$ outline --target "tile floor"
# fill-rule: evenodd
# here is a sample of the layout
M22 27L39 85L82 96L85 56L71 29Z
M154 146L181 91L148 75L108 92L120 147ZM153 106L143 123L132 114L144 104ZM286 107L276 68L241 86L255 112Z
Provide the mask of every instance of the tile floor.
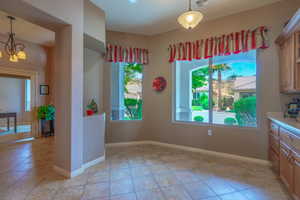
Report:
M0 200L7 200L288 200L289 198L283 187L269 168L249 163L218 158L210 156L150 145L145 145L125 147L111 147L107 149L107 160L85 171L83 175L70 180L56 174L52 171L53 155L53 138L47 138L24 143L5 145L0 145Z

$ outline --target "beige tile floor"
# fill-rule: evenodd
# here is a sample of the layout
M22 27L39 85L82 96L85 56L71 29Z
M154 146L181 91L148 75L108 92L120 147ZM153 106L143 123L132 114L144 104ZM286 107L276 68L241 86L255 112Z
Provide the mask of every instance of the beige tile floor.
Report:
M218 158L201 154L149 145L145 145L125 147L111 147L107 149L107 161L86 170L84 174L70 180L56 174L52 171L53 159L53 138L36 140L31 142L0 146L0 200L288 200L289 198L283 187L269 168L249 163Z

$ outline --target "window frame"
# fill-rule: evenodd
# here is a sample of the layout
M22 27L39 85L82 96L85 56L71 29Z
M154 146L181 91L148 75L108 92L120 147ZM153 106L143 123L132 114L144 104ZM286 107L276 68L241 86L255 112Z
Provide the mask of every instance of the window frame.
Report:
M112 88L113 84L112 73L113 73L112 69L113 65L120 65L130 64L132 63L121 62L117 62L115 63L110 63L110 94L109 99L110 97L110 103L109 118L110 122L115 123L119 123L119 122L123 123L132 122L142 122L144 119L144 114L143 110L144 106L144 101L145 103L143 96L144 98L144 78L145 72L144 74L145 65L141 64L143 69L141 75L142 73L142 82L141 80L142 86L142 105L142 118L140 119L129 120L121 119L115 119L117 120L112 119ZM135 64L134 62L133 64Z
M261 129L261 115L262 115L260 111L261 109L261 105L259 102L261 101L260 96L260 90L258 86L261 82L260 77L261 63L259 62L260 50L256 48L256 84L256 118L256 127L236 126L224 124L217 124L212 122L213 120L213 112L212 105L213 107L212 94L213 96L212 88L213 90L212 79L213 73L209 72L209 107L210 105L209 114L209 122L186 121L184 121L176 120L176 92L177 94L176 87L176 65L178 61L174 61L171 65L172 75L172 94L171 96L172 100L171 119L171 123L175 124L184 125L190 125L213 128L211 127L230 128L238 129L251 130L256 130ZM209 70L211 70L211 66L213 65L213 56L212 58L208 58L208 62Z
M24 111L27 112L31 112L32 108L31 107L32 97L31 92L32 94L31 80L29 79L25 79L24 84L24 92L25 90L24 97ZM29 95L27 94L28 92L28 87L30 88ZM28 104L27 100L29 96L30 102L29 100L29 104ZM29 105L29 110L28 108ZM29 84L29 86L27 85ZM28 82L29 80L29 83Z

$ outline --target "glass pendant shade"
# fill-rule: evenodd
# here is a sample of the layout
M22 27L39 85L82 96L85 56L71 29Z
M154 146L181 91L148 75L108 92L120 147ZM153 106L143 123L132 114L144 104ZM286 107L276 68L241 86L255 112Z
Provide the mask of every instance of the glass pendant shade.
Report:
M18 58L17 55L12 55L9 57L9 61L14 62L18 62Z
M0 58L4 57L3 56L2 51L0 51Z
M25 52L22 50L18 52L17 55L18 59L20 59L25 60L27 56Z
M178 17L178 23L182 25L184 28L188 29L192 29L196 27L202 20L203 18L203 14L201 12L197 11L188 11L182 14Z

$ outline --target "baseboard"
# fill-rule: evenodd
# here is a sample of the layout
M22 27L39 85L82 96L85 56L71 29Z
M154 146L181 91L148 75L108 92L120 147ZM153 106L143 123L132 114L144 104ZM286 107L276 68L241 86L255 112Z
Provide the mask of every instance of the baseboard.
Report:
M148 144L152 141L134 141L130 142L124 142L112 143L108 143L104 145L107 147L111 147L126 146L130 146L139 145Z
M105 153L104 155L96 159L82 165L82 167L76 170L72 171L71 172L61 168L55 165L53 168L57 173L62 175L68 178L72 178L80 175L87 169L95 165L104 161L105 159Z
M95 165L104 161L105 159L105 153L104 155L94 160L88 162L83 165L83 168L86 169L91 167Z
M271 165L269 161L260 159L253 158L242 156L226 153L219 152L207 150L199 148L191 147L180 145L166 143L154 141L137 141L133 142L128 142L114 143L110 143L106 144L107 147L122 146L130 146L144 144L149 144L162 146L172 148L180 149L185 151L196 152L219 157L226 158L234 160L244 161L245 162L249 162L261 165L269 166Z

